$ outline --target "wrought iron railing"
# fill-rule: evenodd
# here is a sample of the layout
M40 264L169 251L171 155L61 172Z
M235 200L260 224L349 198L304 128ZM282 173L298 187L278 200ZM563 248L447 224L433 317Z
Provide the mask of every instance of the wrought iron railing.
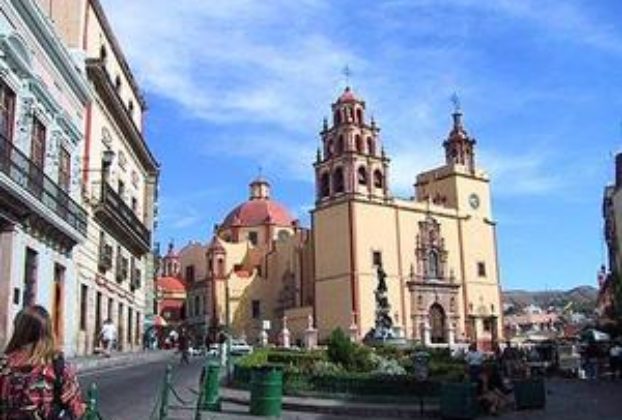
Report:
M106 182L104 182L101 191L101 201L102 207L99 209L107 212L117 224L120 223L117 230L126 233L131 232L134 240L138 242L137 246L145 252L149 252L150 248L151 233L136 215L134 211L129 207L118 193Z
M29 157L17 148L0 133L0 171L6 175L54 213L83 235L86 235L87 225L87 215L85 210L77 203L54 181L43 172L42 168L38 167Z

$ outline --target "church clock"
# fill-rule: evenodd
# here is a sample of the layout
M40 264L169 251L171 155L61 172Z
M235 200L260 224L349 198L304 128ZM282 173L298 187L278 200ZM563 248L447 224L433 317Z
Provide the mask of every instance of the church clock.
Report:
M478 208L480 204L480 200L478 195L474 193L472 193L469 197L469 202L470 206L474 209L476 209Z

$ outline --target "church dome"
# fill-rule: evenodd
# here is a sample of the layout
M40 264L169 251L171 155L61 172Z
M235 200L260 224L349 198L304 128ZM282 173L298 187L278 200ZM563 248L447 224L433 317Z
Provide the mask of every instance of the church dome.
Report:
M167 276L165 277L161 277L157 279L157 286L160 287L163 291L170 292L186 292L186 284L184 280L175 277Z
M349 86L347 87L346 87L344 91L338 99L336 103L354 102L358 101L358 99L353 92Z
M280 226L291 226L295 220L284 205L276 201L270 199L270 194L269 183L263 178L258 178L250 184L251 194L249 200L239 205L230 212L226 217L221 226L224 228L235 226L255 226L265 224L272 224Z

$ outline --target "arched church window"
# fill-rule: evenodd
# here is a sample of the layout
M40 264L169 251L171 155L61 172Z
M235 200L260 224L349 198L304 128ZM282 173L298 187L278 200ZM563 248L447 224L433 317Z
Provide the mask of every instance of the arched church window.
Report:
M367 140L367 148L368 154L373 155L375 155L375 146L372 137L368 137Z
M344 192L344 180L343 169L340 167L334 171L333 178L333 188L336 193L340 193Z
M338 110L334 112L334 121L335 125L339 125L341 122L340 113Z
M430 278L436 279L440 277L440 271L438 251L434 250L429 250L427 257L427 276Z
M359 107L356 111L357 117L357 121L359 124L363 124L363 116L362 111Z
M224 261L221 257L217 261L217 272L219 276L224 276L225 272Z
M357 153L363 154L363 145L361 137L359 134L355 135L355 145Z
M330 177L328 173L325 173L321 175L321 184L320 191L321 197L326 197L330 195Z
M374 187L379 188L383 188L383 176L380 170L375 170L374 173L373 177L374 179Z
M327 142L325 154L326 158L332 158L333 152L333 142L334 141L330 140Z
M361 166L358 170L357 174L358 184L362 185L366 185L367 183L367 169L366 171L365 167Z
M337 155L341 155L343 153L344 147L344 139L343 135L340 135L338 138L337 142L336 153Z

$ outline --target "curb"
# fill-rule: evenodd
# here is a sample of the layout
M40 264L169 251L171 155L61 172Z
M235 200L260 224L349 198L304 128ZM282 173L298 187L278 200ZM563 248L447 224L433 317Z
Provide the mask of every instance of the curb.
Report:
M155 351L151 352L139 352L119 354L109 358L101 357L95 357L68 359L68 362L71 363L79 374L105 368L114 367L134 365L139 365L171 358L174 354L174 352L168 351Z
M322 400L322 404L314 404L310 402L292 401L284 396L282 404L282 409L287 411L317 413L319 414L341 416L347 415L352 417L373 418L408 418L428 416L438 414L438 406L434 407L429 405L425 405L422 413L420 405L382 405L354 403L346 401L332 400ZM239 405L247 405L251 404L248 398L228 395L224 394L220 396L222 401Z

